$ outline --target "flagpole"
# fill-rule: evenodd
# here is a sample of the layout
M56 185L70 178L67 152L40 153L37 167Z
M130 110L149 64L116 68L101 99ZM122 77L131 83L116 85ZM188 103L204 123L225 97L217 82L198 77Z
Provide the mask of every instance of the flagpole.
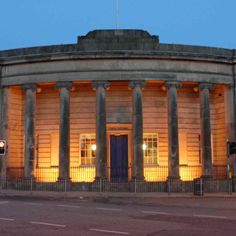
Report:
M119 0L116 0L116 30L120 29L119 28Z

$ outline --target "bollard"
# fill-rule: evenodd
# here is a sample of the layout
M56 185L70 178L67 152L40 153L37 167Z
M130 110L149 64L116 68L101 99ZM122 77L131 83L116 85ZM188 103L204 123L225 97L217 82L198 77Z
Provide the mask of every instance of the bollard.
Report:
M204 192L204 186L203 179L201 178L196 178L195 180L194 178L193 185L194 185L193 188L194 188L193 190L193 194L199 196L203 196Z
M135 183L134 190L135 194L137 191L137 182L136 177L134 183Z

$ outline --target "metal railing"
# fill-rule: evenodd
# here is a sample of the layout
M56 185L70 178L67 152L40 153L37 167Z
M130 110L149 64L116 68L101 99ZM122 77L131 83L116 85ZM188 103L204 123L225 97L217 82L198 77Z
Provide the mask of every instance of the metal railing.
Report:
M126 173L117 170L111 174L113 170L109 168L107 169L108 175L108 179L99 179L95 181L95 166L82 166L80 167L70 167L70 174L71 178L68 180L59 180L58 177L59 172L57 167L42 167L34 169L34 177L26 179L23 176L23 168L7 168L7 178L0 180L0 191L13 190L28 191L32 192L37 191L50 191L65 192L70 191L93 192L165 192L169 194L175 192L195 192L198 181L193 181L202 175L202 166L180 166L180 170L181 180L167 180L168 172L168 166L145 166L144 169L145 181L140 181L131 177L131 170L126 170ZM232 179L227 179L226 165L218 166L213 166L213 178L209 179L202 179L202 192L224 192L231 193L236 190L236 182Z
M96 169L95 166L81 166L79 167L70 167L70 174L71 182L75 183L80 182L93 182L95 178L95 173ZM168 175L168 166L149 166L144 166L144 176L146 182L166 182ZM34 171L33 175L36 181L39 182L52 183L58 181L59 173L59 167L37 167ZM115 169L107 168L107 173L108 179L112 182L127 182L132 180L131 168L129 168L124 171L124 169ZM180 176L181 180L186 181L191 181L202 176L202 166L180 166ZM24 178L24 174L23 168L7 168L7 180L16 180ZM222 179L222 180L227 178L227 169L225 165L213 165L213 178L216 179ZM116 177L120 175L122 177Z
M236 183L231 179L218 180L212 179L200 179L200 182L196 181L190 181L170 180L163 182L153 182L139 181L135 179L131 181L127 182L111 182L105 179L99 179L95 181L91 182L80 182L74 183L69 180L59 180L55 182L39 182L35 181L35 178L28 178L30 179L6 180L0 180L0 194L2 190L3 191L13 190L22 191L29 191L32 193L36 191L70 192L72 191L85 192L130 192L134 193L145 192L159 192L171 194L172 193L192 193L199 195L203 195L203 193L211 193L220 192L227 193L231 194L236 188ZM197 194L197 191L201 192L201 194ZM199 191L198 186L200 186Z
M227 166L225 165L213 165L213 178L216 179L226 179L227 177Z

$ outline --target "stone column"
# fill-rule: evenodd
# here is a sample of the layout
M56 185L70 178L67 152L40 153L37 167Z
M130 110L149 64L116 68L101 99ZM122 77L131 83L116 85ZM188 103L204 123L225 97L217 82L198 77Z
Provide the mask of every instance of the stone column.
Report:
M225 120L227 128L227 138L230 142L234 142L236 140L235 133L235 114L234 95L234 85L232 84L233 85L228 85L225 89L225 97L224 95L225 101L225 108L226 106L225 115ZM230 156L229 160L227 160L227 164L231 165L230 166L230 172L232 176L236 176L235 156L235 154Z
M106 179L107 177L107 139L106 134L107 136L106 127L106 90L109 86L109 82L107 81L95 81L92 83L92 87L96 89L96 180L102 179Z
M165 84L168 89L168 141L168 180L178 180L180 179L179 170L179 148L178 127L178 118L177 97L177 89L181 87L180 83L176 81L170 81L165 83Z
M26 179L34 177L34 154L35 142L34 138L35 124L35 115L36 95L36 91L37 85L35 84L26 84L22 86L22 87L25 92L25 126L24 124L25 131L24 129L25 135L25 149L24 170L24 178Z
M201 143L201 158L203 163L202 168L202 177L207 178L212 177L212 156L211 139L211 135L210 114L210 107L209 96L209 92L212 88L212 84L206 83L202 83L199 85L200 93L200 119L201 133L200 137Z
M6 140L7 142L7 130L8 126L7 121L7 112L8 114L7 108L8 110L7 103L7 88L0 87L0 139L2 140ZM6 180L6 166L7 150L5 156L0 156L0 182L2 179L2 181Z
M144 81L132 81L129 83L129 87L133 89L133 109L132 113L133 131L133 151L132 172L132 178L137 180L139 181L143 181L144 179L144 173L143 166L144 168L143 159L143 122L142 101L142 88L146 87L146 82Z
M70 180L70 90L72 86L72 82L58 82L56 86L59 90L60 94L60 120L59 141L59 176L58 180Z

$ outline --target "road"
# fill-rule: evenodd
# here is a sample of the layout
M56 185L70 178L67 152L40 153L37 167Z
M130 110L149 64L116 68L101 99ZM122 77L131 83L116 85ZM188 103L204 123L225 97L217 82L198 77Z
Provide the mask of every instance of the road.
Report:
M224 235L231 236L236 236L236 198L229 199L225 198L219 199L159 199L154 205L136 204L124 203L120 204L97 202L89 200L60 200L30 199L28 198L24 199L0 198L0 236L10 236L14 235L21 236L42 236L47 235L54 236L82 236L111 235L160 236L167 236L171 235L178 236L196 236L208 235L220 236Z

